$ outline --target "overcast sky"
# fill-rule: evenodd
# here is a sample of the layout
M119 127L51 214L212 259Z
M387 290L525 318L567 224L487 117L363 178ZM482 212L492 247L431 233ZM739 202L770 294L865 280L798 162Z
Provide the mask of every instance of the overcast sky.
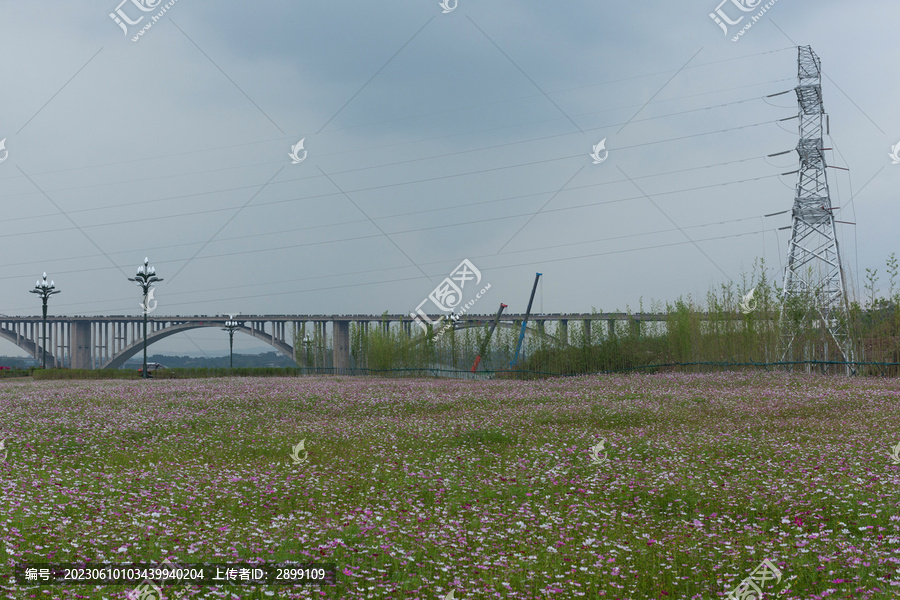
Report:
M147 255L164 281L156 288L157 315L409 313L465 258L475 265L492 287L472 312L493 313L501 301L523 313L536 270L544 274L534 310L549 313L623 309L683 295L704 296L711 286L742 278L762 256L778 282L787 250L789 215L762 216L791 208L796 181L797 155L765 156L795 148L798 121L795 94L763 98L796 86L797 45L811 45L822 61L824 106L830 117L828 164L851 170L828 169L833 205L840 206L840 242L853 283L895 251L899 170L888 154L900 138L896 36L900 5L885 1L777 0L736 42L731 39L765 4L745 13L731 0L719 7L731 20L744 19L724 32L710 17L718 1L568 2L448 0L446 13L437 0L365 2L178 0L153 22L166 5L158 0L17 0L0 2L0 37L3 41L0 179L4 231L0 244L0 314L37 315L40 300L27 292L44 270L63 292L51 299L51 315L139 314L140 291L127 280ZM202 330L155 345L153 350L220 353L228 345L224 332ZM606 141L600 165L589 156L601 139ZM17 350L4 342L0 354Z

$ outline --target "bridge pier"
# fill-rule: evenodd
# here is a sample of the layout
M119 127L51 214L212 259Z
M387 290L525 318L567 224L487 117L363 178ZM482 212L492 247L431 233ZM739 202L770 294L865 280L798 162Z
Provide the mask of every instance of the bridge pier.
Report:
M92 323L85 321L76 321L71 324L72 333L71 368L76 369L93 369L92 360L91 329Z
M325 369L327 358L327 321L316 321L315 326L317 334L316 355L316 364ZM317 358L321 353L321 359Z
M335 374L345 374L349 371L350 365L350 348L349 325L349 321L333 321L333 348L332 361Z
M365 341L364 344L368 343L369 335L369 329L370 321L357 321L357 326L361 328L361 339ZM356 355L355 358L357 368L367 368L369 367L367 355L365 349L362 350L362 355Z

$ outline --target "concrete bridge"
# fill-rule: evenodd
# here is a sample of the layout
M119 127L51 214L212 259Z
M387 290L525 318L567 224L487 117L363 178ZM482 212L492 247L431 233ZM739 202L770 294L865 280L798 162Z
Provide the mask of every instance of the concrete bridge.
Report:
M140 352L143 346L143 316L47 316L47 366L83 369L113 369L122 367L128 359ZM294 327L298 332L305 324L310 324L317 340L331 340L332 366L337 370L350 368L350 322L367 329L373 322L387 328L398 322L408 332L413 333L413 319L407 315L242 315L234 318L243 324L237 331L265 342L299 364L293 341ZM568 345L568 322L581 320L586 334L590 335L592 323L606 327L608 335L615 331L615 322L627 321L638 334L642 322L668 320L665 313L591 313L587 314L553 314L531 315L527 333L551 338ZM13 343L40 361L42 354L42 319L38 317L18 317L0 316L0 337ZM148 319L147 340L148 345L178 333L205 327L223 328L228 316L152 316ZM454 325L454 329L482 326L493 321L494 315L465 314ZM524 314L504 314L500 327L520 328ZM555 324L552 336L544 332L547 322ZM327 355L325 345L317 349L323 358Z

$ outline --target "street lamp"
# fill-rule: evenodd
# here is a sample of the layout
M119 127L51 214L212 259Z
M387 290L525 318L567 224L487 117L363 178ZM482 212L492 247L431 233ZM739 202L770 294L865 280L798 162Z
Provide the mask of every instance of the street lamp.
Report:
M313 340L308 333L304 339L304 343L306 347L306 358L305 362L307 374L309 370L310 354L310 346Z
M242 326L242 322L234 321L233 319L234 315L229 315L230 319L225 322L225 327L221 330L228 332L229 336L230 354L230 365L229 370L233 369L233 339L235 331Z
M148 378L147 357L147 327L148 313L156 308L156 303L150 308L149 303L152 298L152 284L163 280L162 278L158 278L155 273L155 268L149 266L149 259L145 257L144 266L138 266L135 278L128 278L129 281L136 282L138 286L142 288L143 298L141 305L143 312L143 363L142 378Z
M60 292L60 290L56 290L52 279L48 284L46 272L43 272L43 279L37 281L34 289L30 290L31 293L39 294L42 300L42 311L43 315L42 332L42 349L43 353L42 360L42 368L46 368L46 330L47 308L48 299L52 295Z

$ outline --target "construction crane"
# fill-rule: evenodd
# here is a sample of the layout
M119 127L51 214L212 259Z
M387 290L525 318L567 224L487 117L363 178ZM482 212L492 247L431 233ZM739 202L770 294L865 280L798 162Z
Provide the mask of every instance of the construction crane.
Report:
M537 286L542 273L536 273L536 276L530 298L528 303L525 317L523 321L517 345L515 356L510 365L511 368L515 368L517 363L520 351L524 338L527 324L530 314Z
M508 306L501 303L495 318L486 336L481 345L477 356L471 369L471 373L475 373L485 353L490 340L499 322L502 312Z

